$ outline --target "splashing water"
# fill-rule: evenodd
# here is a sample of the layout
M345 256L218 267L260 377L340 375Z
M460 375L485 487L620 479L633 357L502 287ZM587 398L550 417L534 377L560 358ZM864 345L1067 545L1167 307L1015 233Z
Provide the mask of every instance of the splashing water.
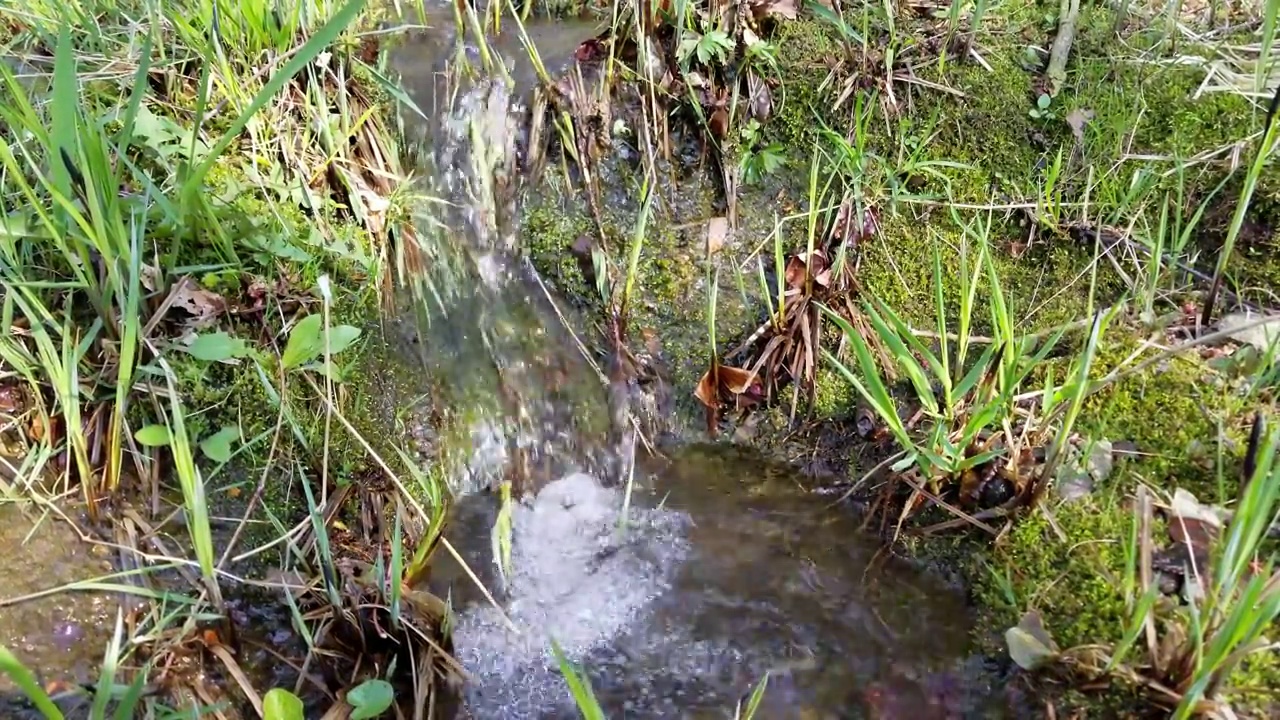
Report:
M521 51L510 40L493 46L508 64L506 72L484 72L476 45L463 44L460 55L449 51L457 39L447 30L410 45L397 59L404 83L427 118L408 118L406 133L415 164L425 170L425 193L434 197L417 223L417 250L427 257L405 264L431 269L402 275L401 281L414 289L415 308L430 331L430 342L421 342L429 365L459 397L453 404L476 408L471 432L476 451L454 490L464 495L515 475L517 491L533 490L550 479L578 470L608 473L613 459L606 446L608 413L606 396L556 317L534 271L520 253L517 217L522 178L519 169L528 109L524 99L533 86L517 87L514 79L532 80L532 72L516 72Z

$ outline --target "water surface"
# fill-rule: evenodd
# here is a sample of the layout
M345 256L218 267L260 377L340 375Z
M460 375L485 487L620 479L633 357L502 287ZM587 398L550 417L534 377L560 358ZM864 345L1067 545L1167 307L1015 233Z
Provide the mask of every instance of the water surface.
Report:
M682 449L669 463L651 466L634 491L626 530L618 530L623 491L603 488L586 475L573 475L551 484L515 515L515 570L506 584L495 574L487 531L492 499L478 495L461 501L454 536L489 582L503 590L502 605L520 632L511 633L495 609L477 598L467 581L445 569L438 582L451 584L461 610L454 639L458 655L475 677L467 696L471 718L573 718L568 691L548 650L552 639L586 669L610 718L728 717L766 673L770 678L760 718L906 718L998 717L1007 714L1005 693L972 652L965 598L959 590L880 553L847 511L810 492L797 474L746 451L707 446Z
M118 599L102 593L62 591L26 600L21 599L112 573L114 569L106 546L86 544L67 523L55 515L43 513L30 504L4 503L0 505L0 611L0 644L15 654L42 682L66 685L95 682L114 626ZM17 690L7 676L0 673L0 717L12 717L15 710L5 704L4 696L13 697Z

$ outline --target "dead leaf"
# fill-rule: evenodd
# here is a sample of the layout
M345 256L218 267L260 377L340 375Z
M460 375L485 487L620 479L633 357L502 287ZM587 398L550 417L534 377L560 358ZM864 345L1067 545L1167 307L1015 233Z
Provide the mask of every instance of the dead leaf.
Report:
M762 393L760 384L757 380L757 372L721 364L705 373L699 381L694 393L698 400L707 408L718 408L723 398L731 397L736 398L745 396L748 404L753 404ZM713 381L713 375L717 376L718 382Z
M768 120L772 113L772 95L768 84L754 72L747 73L748 98L749 106L752 117L762 123Z
M192 318L186 323L189 328L205 327L212 324L214 320L226 310L226 301L218 294L200 287L189 275L181 279L171 290L169 304L185 311Z
M798 0L749 0L753 16L757 21L769 17L773 17L791 20L795 20L798 16Z
M1229 337L1238 342L1251 345L1260 350L1267 351L1280 340L1280 316L1269 318L1249 313L1233 313L1222 317L1219 321L1219 329L1230 333Z
M855 211L857 204L853 195L849 194L845 196L831 225L829 236L831 246L846 245L851 249L856 248L859 242L876 231L878 226L875 214L871 208L864 209L860 217Z
M734 395L742 394L748 389L755 379L756 373L744 369L722 365L719 370L721 387Z
M722 139L727 135L729 118L727 110L721 107L714 110L709 118L708 125L711 132L717 139Z
M26 411L27 405L25 394L20 386L11 384L0 386L0 415L13 416L17 416L22 414Z
M578 46L574 53L575 60L580 63L585 63L596 62L608 56L608 52L603 42L597 38L591 38Z
M831 274L826 255L823 251L817 250L811 254L803 253L791 256L788 260L785 269L785 279L789 288L796 289L803 289L810 276L813 282L820 286L825 287L829 286Z
M729 224L727 218L722 216L711 218L708 222L707 229L706 248L706 252L708 256L716 254L724 245L727 242L729 234Z
M1177 489L1174 494L1169 511L1168 533L1171 540L1185 548L1194 562L1196 570L1202 573L1206 571L1211 555L1212 547L1220 535L1224 522L1224 511L1214 507L1201 504L1192 494L1182 489Z
M161 271L158 266L143 264L140 268L140 284L147 290L153 292L158 288L161 275Z
M1023 669L1029 671L1037 670L1056 658L1058 654L1058 648L1045 628L1040 614L1033 610L1027 612L1017 625L1006 630L1005 637L1011 659Z
M694 394L697 399L707 408L714 408L719 406L719 400L718 389L714 380L712 371L707 371L700 379L695 389Z
M391 206L391 201L375 191L362 184L358 189L359 196L365 207L365 226L371 235L379 238L383 236L385 225L386 212Z
M1083 131L1088 122L1092 120L1095 115L1094 111L1087 109L1075 108L1063 119L1070 128L1075 138L1078 143L1083 143L1084 139Z
M863 439L870 439L875 432L877 427L877 422L875 416L871 411L864 407L858 407L854 414L855 422L855 430L858 436Z

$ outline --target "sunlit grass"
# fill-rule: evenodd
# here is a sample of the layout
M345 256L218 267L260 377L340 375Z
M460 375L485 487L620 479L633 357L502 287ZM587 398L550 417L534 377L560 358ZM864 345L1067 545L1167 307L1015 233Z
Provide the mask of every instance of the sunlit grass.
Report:
M82 488L89 512L99 513L108 494L162 469L161 482L179 487L193 561L177 558L168 567L199 583L204 596L170 619L194 633L204 601L221 608L223 565L211 526L207 458L223 466L233 453L225 438L243 434L236 426L209 434L187 395L193 344L210 339L200 352L204 362L238 362L264 379L264 394L277 400L287 441L305 436L296 423L297 402L322 404L324 398L298 399L285 388L281 356L248 344L230 327L193 334L168 312L184 286L203 292L200 273L211 270L274 275L286 256L303 273L306 253L278 244L266 257L261 239L243 233L243 210L232 207L222 186L228 176L248 180L235 192L265 209L258 226L282 234L302 205L329 261L379 277L379 247L331 249L324 245L335 223L358 223L372 243L382 242L389 222L377 197L395 194L394 144L367 85L381 77L357 58L351 28L369 18L365 1L273 4L259 1L50 3L36 0L5 16L21 18L5 50L30 64L0 62L0 275L6 331L0 341L5 382L20 378L32 403L33 426L45 430L30 437L20 483L5 486L6 494L25 494L43 503L54 482ZM321 373L331 409L338 378L330 357L350 343L349 326L332 325L324 313L323 364L308 362L298 373ZM398 605L408 553L421 573L426 554L405 546L398 532L393 604ZM326 580L335 580L326 516L317 523L316 555ZM168 631L143 638L117 638L113 650L145 644L161 655L180 633ZM118 652L104 662L100 688L120 700ZM304 483L315 519L335 478L323 476L316 494ZM88 581L57 591L116 590L109 582ZM65 449L67 460L59 476L40 471ZM342 220L327 204L342 198L357 220ZM439 536L444 502L438 501L428 542ZM144 668L133 676L124 700L148 679ZM125 590L160 601L170 596L141 587ZM328 124L313 122L333 106L341 110ZM337 588L329 583L330 599L341 608ZM266 157L279 160L268 178Z

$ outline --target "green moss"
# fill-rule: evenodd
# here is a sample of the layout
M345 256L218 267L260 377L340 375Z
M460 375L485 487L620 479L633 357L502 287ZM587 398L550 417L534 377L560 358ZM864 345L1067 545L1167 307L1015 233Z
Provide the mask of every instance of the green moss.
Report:
M930 157L968 164L973 170L956 173L951 189L955 200L986 203L991 199L993 181L1022 190L1029 189L1028 180L1038 176L1037 168L1042 152L1032 143L1032 136L1040 128L1028 115L1035 96L1031 76L1019 65L1016 52L1011 48L997 48L985 55L992 71L972 63L952 64L941 74L936 70L930 79L958 90L963 96L934 92L922 93L917 102L917 117L928 119L936 132L929 153Z
M1019 521L1005 539L993 548L986 570L975 572L974 592L990 629L1002 629L1016 624L1023 613L1033 608L1040 612L1052 637L1064 649L1093 644L1117 642L1123 635L1128 616L1122 591L1125 562L1122 543L1129 534L1132 520L1129 512L1115 501L1096 496L1051 508L1052 523L1046 513L1037 511ZM1066 536L1064 541L1054 529L1055 525Z
M1130 463L1132 473L1170 491L1176 487L1185 488L1204 501L1228 501L1232 497L1220 497L1217 469L1220 428L1225 432L1227 473L1234 467L1242 450L1240 431L1233 416L1240 406L1230 396L1230 390L1198 356L1182 354L1113 384L1086 400L1078 426L1084 435L1134 443L1141 455ZM1138 345L1137 341L1128 340L1104 346L1100 351L1094 376L1102 376L1128 357Z
M819 369L816 375L815 382L813 409L817 416L823 418L834 418L848 415L857 405L856 390L839 374L824 363Z
M580 301L599 299L595 288L588 287L578 262L572 253L573 246L583 236L593 237L596 233L590 218L583 210L564 200L546 192L533 195L525 205L522 221L522 236L527 251L536 268L565 294Z
M1125 541L1132 527L1132 512L1113 495L1105 493L1035 511L1018 521L1004 538L991 548L988 555L968 562L972 589L980 614L978 637L985 642L991 652L1004 653L1003 630L1017 624L1024 613L1033 609L1040 614L1051 637L1064 650L1098 644L1114 644L1122 638L1130 621L1123 592L1125 572ZM1134 689L1116 685L1105 696L1075 695L1062 698L1061 707L1087 707L1106 716L1126 716L1141 704Z
M845 81L844 77L832 73L828 60L843 55L836 32L830 25L816 20L803 19L783 24L774 39L783 85L775 93L774 115L765 125L766 137L793 151L798 151L802 159L818 137L819 119L833 128L842 128L848 123L841 119L850 116L853 100L847 101L842 113L833 107L832 100Z

